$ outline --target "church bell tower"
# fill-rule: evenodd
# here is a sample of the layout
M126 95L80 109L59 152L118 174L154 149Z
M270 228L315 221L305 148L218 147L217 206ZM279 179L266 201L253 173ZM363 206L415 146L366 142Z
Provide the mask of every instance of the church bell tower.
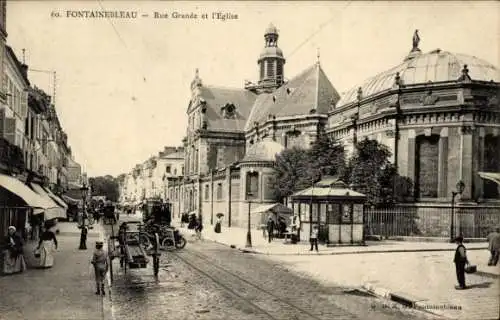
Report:
M248 83L247 89L263 92L271 92L282 85L284 82L284 67L285 61L282 50L278 46L278 40L279 36L277 28L271 23L266 29L264 34L265 42L265 46L258 59L259 73L259 79L257 84L253 84Z

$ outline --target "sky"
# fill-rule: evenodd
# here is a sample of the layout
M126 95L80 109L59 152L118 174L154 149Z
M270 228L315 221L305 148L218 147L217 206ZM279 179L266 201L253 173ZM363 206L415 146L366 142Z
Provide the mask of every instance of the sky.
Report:
M257 80L257 58L264 45L264 31L270 22L277 26L280 34L278 43L286 58L285 77L291 78L316 62L319 51L321 65L335 88L341 93L374 75L399 64L411 49L413 31L418 28L421 40L420 49L424 52L438 49L477 56L495 65L500 66L500 36L499 3L494 1L376 2L353 1L349 2L234 2L96 1L9 1L7 5L7 42L22 61L25 48L25 62L30 67L29 77L32 83L53 95L53 74L44 71L56 71L55 102L57 112L75 157L89 176L112 175L129 172L135 164L141 163L167 146L181 146L187 123L186 110L191 96L189 87L197 67L203 84L242 88L245 80ZM139 16L134 19L79 18L71 16L82 10L137 11ZM226 13L238 18L224 20L212 19L212 12ZM197 19L170 18L174 12L199 15ZM169 14L169 18L154 18L154 13ZM202 13L208 13L210 19L201 19Z

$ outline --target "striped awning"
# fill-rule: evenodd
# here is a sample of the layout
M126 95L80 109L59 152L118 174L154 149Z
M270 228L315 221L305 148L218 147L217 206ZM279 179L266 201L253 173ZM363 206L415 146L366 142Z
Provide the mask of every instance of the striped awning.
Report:
M49 189L47 188L43 188L51 198L55 202L61 207L65 209L68 209L68 205L60 198L56 195Z
M10 192L16 195L20 198L29 206L34 208L43 209L47 209L55 206L54 205L53 202L46 199L35 192L31 189L25 184L19 180L13 177L4 174L0 174L0 186L4 188ZM35 214L42 212L38 209Z
M494 172L478 172L479 176L484 179L488 180L493 181L500 185L500 173Z
M46 209L44 213L45 219L45 220L49 220L59 218L66 218L66 209L65 209L60 206L53 200L51 198L41 185L40 187L40 185L33 183L29 184L35 192L42 197L52 204L51 207Z

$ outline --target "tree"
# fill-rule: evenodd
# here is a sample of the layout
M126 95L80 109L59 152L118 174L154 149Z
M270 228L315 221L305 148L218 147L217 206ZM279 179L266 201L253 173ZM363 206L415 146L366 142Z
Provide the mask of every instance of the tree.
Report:
M340 176L345 169L345 153L343 145L337 140L332 138L324 131L321 130L308 152L310 167L312 171L314 180L319 180L323 175Z
M277 199L281 200L296 192L309 187L320 179L325 175L340 175L343 171L345 166L344 153L344 148L339 142L329 137L326 133L322 132L318 136L316 140L308 150L301 148L296 148L286 149L277 155L275 169L276 173L274 187Z
M358 191L366 195L368 203L375 206L386 206L394 204L396 201L400 201L406 196L409 191L408 181L397 173L397 169L389 160L391 153L388 147L375 140L370 140L367 138L357 143L355 147L356 151L354 155L349 161L348 167L345 172L348 181L354 190Z
M307 171L309 159L306 150L294 147L290 149L286 149L276 156L276 163L275 168L276 174L274 184L274 188L277 199L281 200L289 196L298 190L299 190L311 185L311 177Z
M102 177L95 177L89 178L89 182L91 186L92 190L92 196L106 196L106 200L107 199L114 202L118 201L119 195L119 186L117 181L118 180L109 175Z

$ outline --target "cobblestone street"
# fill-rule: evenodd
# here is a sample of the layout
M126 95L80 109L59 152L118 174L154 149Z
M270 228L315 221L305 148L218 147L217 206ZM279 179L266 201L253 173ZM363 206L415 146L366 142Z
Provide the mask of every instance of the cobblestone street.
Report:
M110 314L112 319L121 319L131 317L153 319L324 319L417 319L431 318L430 314L419 311L402 308L371 296L355 295L348 293L350 288L331 285L325 286L310 277L301 277L291 272L285 266L263 257L256 257L210 241L189 242L184 250L162 253L158 282L153 276L152 268L128 270L126 274L119 268L117 259L114 263L114 281L112 286L111 307Z

